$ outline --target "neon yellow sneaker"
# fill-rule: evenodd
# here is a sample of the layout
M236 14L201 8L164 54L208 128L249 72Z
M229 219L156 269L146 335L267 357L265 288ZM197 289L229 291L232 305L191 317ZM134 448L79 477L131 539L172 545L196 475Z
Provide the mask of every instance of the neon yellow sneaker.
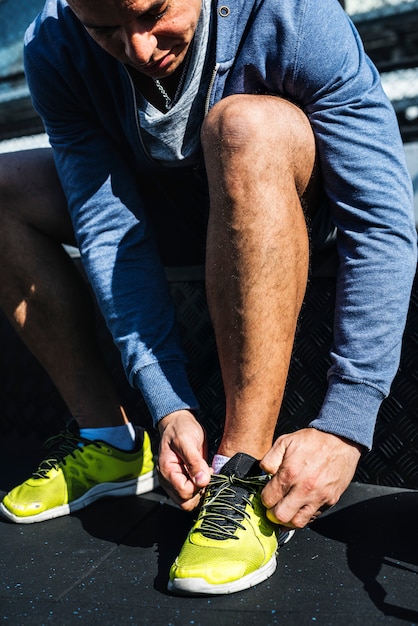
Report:
M36 472L26 481L8 493L0 505L0 514L16 523L29 523L38 522L69 514L87 506L100 498L111 496L137 495L150 491L158 484L149 435L141 429L136 428L137 439L135 449L128 453L101 441L93 441L80 437L76 422L72 421L65 431L47 440L45 447L50 455L39 466Z
M293 531L279 533L279 527L271 523L267 518L259 495L270 477L254 475L261 472L257 461L249 455L238 453L223 467L222 474L213 475L205 493L202 506L197 520L190 532L179 555L170 570L168 590L184 594L226 594L236 592L258 584L272 575L276 568L276 554L278 547L291 538Z

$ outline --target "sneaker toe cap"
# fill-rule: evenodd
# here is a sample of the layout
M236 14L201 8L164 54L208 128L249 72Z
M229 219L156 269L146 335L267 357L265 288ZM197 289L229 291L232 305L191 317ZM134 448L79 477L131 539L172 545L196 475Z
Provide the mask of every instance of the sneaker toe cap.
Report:
M177 559L170 569L170 580L179 579L202 579L213 585L224 584L242 578L246 573L247 563L244 561L235 561L231 563L220 562L219 564L214 563L198 563L191 565L181 565Z

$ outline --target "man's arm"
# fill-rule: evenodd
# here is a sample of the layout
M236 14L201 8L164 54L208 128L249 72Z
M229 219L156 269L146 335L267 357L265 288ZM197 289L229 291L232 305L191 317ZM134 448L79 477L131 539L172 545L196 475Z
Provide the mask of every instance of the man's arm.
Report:
M65 193L84 267L113 338L121 353L124 367L130 383L141 390L155 422L175 410L196 408L197 404L187 380L184 357L178 341L175 323L175 314L165 275L148 223L130 154L124 153L122 139L118 144L104 126L103 119L99 119L89 89L89 82L68 56L61 44L50 48L49 40L60 41L60 21L48 16L44 26L32 29L26 39L25 68L34 104L43 119L54 153L57 169ZM77 41L66 42L79 54L82 47L88 56L88 46L84 40L77 48ZM87 56L82 63L95 65L95 58Z
M298 93L314 130L325 190L329 200L332 218L338 232L337 241L339 261L335 310L334 339L328 391L319 415L312 425L321 430L335 434L370 448L376 418L381 402L388 394L399 363L402 338L416 266L416 235L411 182L406 166L402 143L394 111L382 89L378 72L366 56L358 34L338 4L329 0L319 3L307 0L303 26L300 30L295 79L295 97Z
M271 519L300 528L337 501L353 477L362 450L371 447L376 417L382 400L387 396L399 362L402 338L416 266L416 241L411 182L406 168L402 144L394 111L382 90L378 73L365 55L361 42L351 23L335 2L328 0L320 3L305 0L303 27L299 29L298 51L291 75L293 80L285 86L307 114L315 134L321 170L333 220L337 228L339 261L335 315L334 341L328 391L319 414L308 429L280 437L260 465L274 477L262 493Z

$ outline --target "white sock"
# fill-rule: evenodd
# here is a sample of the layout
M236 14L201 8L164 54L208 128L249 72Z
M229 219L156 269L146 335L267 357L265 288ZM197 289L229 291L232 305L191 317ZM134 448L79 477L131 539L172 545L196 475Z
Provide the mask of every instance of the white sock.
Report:
M212 462L212 468L214 472L214 474L219 474L224 465L229 461L231 457L226 456L219 454L215 454L213 459Z
M115 447L124 451L132 451L135 445L135 431L133 426L130 422L120 426L112 427L90 428L84 428L80 429L80 436L90 440L100 440L110 444Z

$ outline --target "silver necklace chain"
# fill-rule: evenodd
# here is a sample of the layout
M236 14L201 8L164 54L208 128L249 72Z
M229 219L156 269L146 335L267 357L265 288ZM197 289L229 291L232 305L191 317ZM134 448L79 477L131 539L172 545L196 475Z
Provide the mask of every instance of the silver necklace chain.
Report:
M186 56L181 76L173 98L171 98L164 87L159 79L153 79L154 84L162 96L164 100L165 104L165 110L168 111L172 108L177 101L181 93L185 80L189 64L191 45L190 43Z
M168 111L172 108L173 102L176 98L177 92L177 90L174 98L171 98L161 83L159 79L153 79L155 85L158 90L162 96L165 102L165 110Z

